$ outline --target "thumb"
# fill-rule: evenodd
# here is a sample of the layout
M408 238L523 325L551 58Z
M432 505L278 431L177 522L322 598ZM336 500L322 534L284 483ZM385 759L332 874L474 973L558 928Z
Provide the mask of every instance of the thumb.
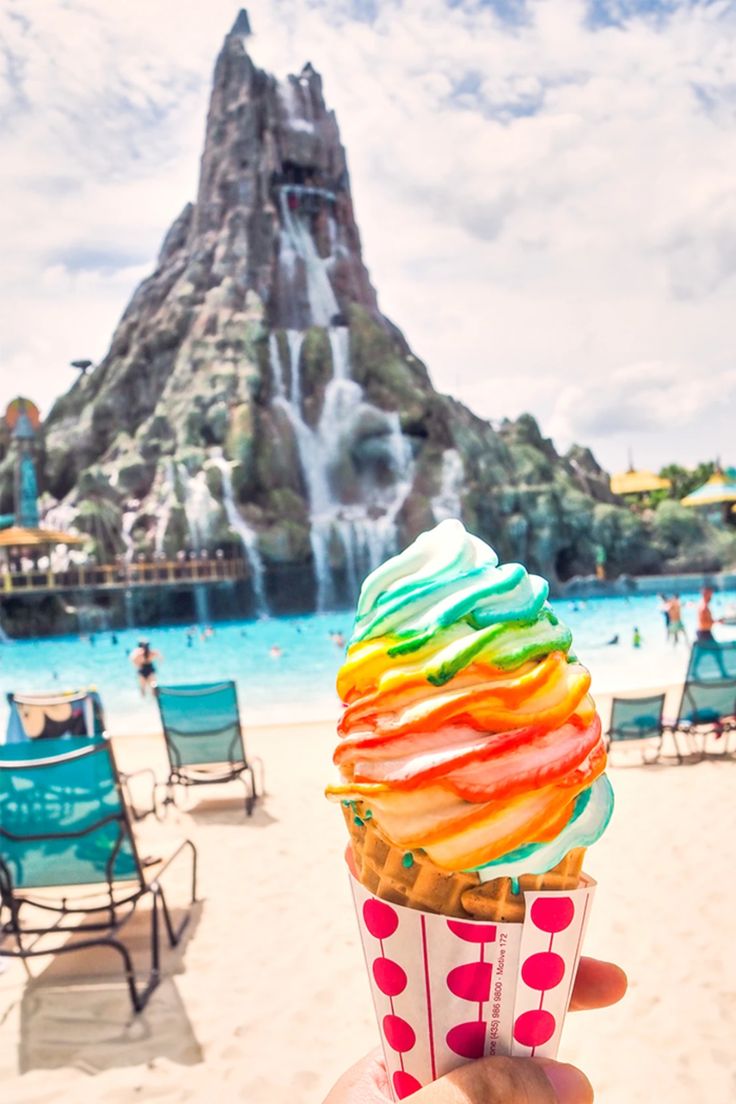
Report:
M495 1058L480 1059L462 1066L422 1089L411 1097L412 1104L593 1104L594 1093L585 1075L574 1066L547 1060Z

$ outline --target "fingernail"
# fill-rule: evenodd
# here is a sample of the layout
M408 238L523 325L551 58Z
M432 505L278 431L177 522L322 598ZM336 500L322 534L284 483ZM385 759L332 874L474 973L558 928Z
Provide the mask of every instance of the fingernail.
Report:
M590 1104L593 1100L593 1093L592 1088L588 1080L582 1072L572 1065L554 1062L541 1062L543 1071L549 1080L555 1093L558 1104Z

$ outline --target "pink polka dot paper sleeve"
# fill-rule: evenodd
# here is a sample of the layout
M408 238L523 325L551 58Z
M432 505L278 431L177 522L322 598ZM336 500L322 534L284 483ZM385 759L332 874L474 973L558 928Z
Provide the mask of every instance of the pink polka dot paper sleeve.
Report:
M395 1100L401 1100L465 1061L490 1054L556 1057L595 885L589 878L577 890L526 894L526 914L523 923L512 924L453 919L389 903L375 898L351 875L351 884L380 1036Z

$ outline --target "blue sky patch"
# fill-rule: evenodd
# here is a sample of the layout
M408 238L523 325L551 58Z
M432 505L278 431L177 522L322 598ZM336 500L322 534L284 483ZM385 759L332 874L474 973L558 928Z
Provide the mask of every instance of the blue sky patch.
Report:
M447 0L447 4L450 9L462 9L470 13L487 10L493 12L502 22L512 26L520 26L529 21L529 12L527 0Z
M628 20L639 17L649 17L659 22L663 22L678 9L702 6L710 6L715 0L588 0L588 24L593 27L623 26Z

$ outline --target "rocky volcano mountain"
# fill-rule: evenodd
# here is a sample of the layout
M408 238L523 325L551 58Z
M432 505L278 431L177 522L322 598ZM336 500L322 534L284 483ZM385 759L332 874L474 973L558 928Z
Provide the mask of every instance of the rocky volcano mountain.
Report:
M60 503L56 513L94 536L99 557L221 548L248 556L256 610L326 608L352 600L366 571L438 520L456 514L507 558L517 558L554 579L592 570L595 544L603 540L615 562L615 542L601 528L612 510L607 478L585 449L560 457L529 416L494 428L436 390L399 330L381 314L362 256L345 153L334 114L324 103L321 78L309 64L282 82L257 68L248 54L248 18L241 12L216 61L197 200L185 207L165 237L155 270L137 289L112 338L107 357L55 404L45 424L39 474L43 488ZM639 552L629 550L618 566L631 569Z

